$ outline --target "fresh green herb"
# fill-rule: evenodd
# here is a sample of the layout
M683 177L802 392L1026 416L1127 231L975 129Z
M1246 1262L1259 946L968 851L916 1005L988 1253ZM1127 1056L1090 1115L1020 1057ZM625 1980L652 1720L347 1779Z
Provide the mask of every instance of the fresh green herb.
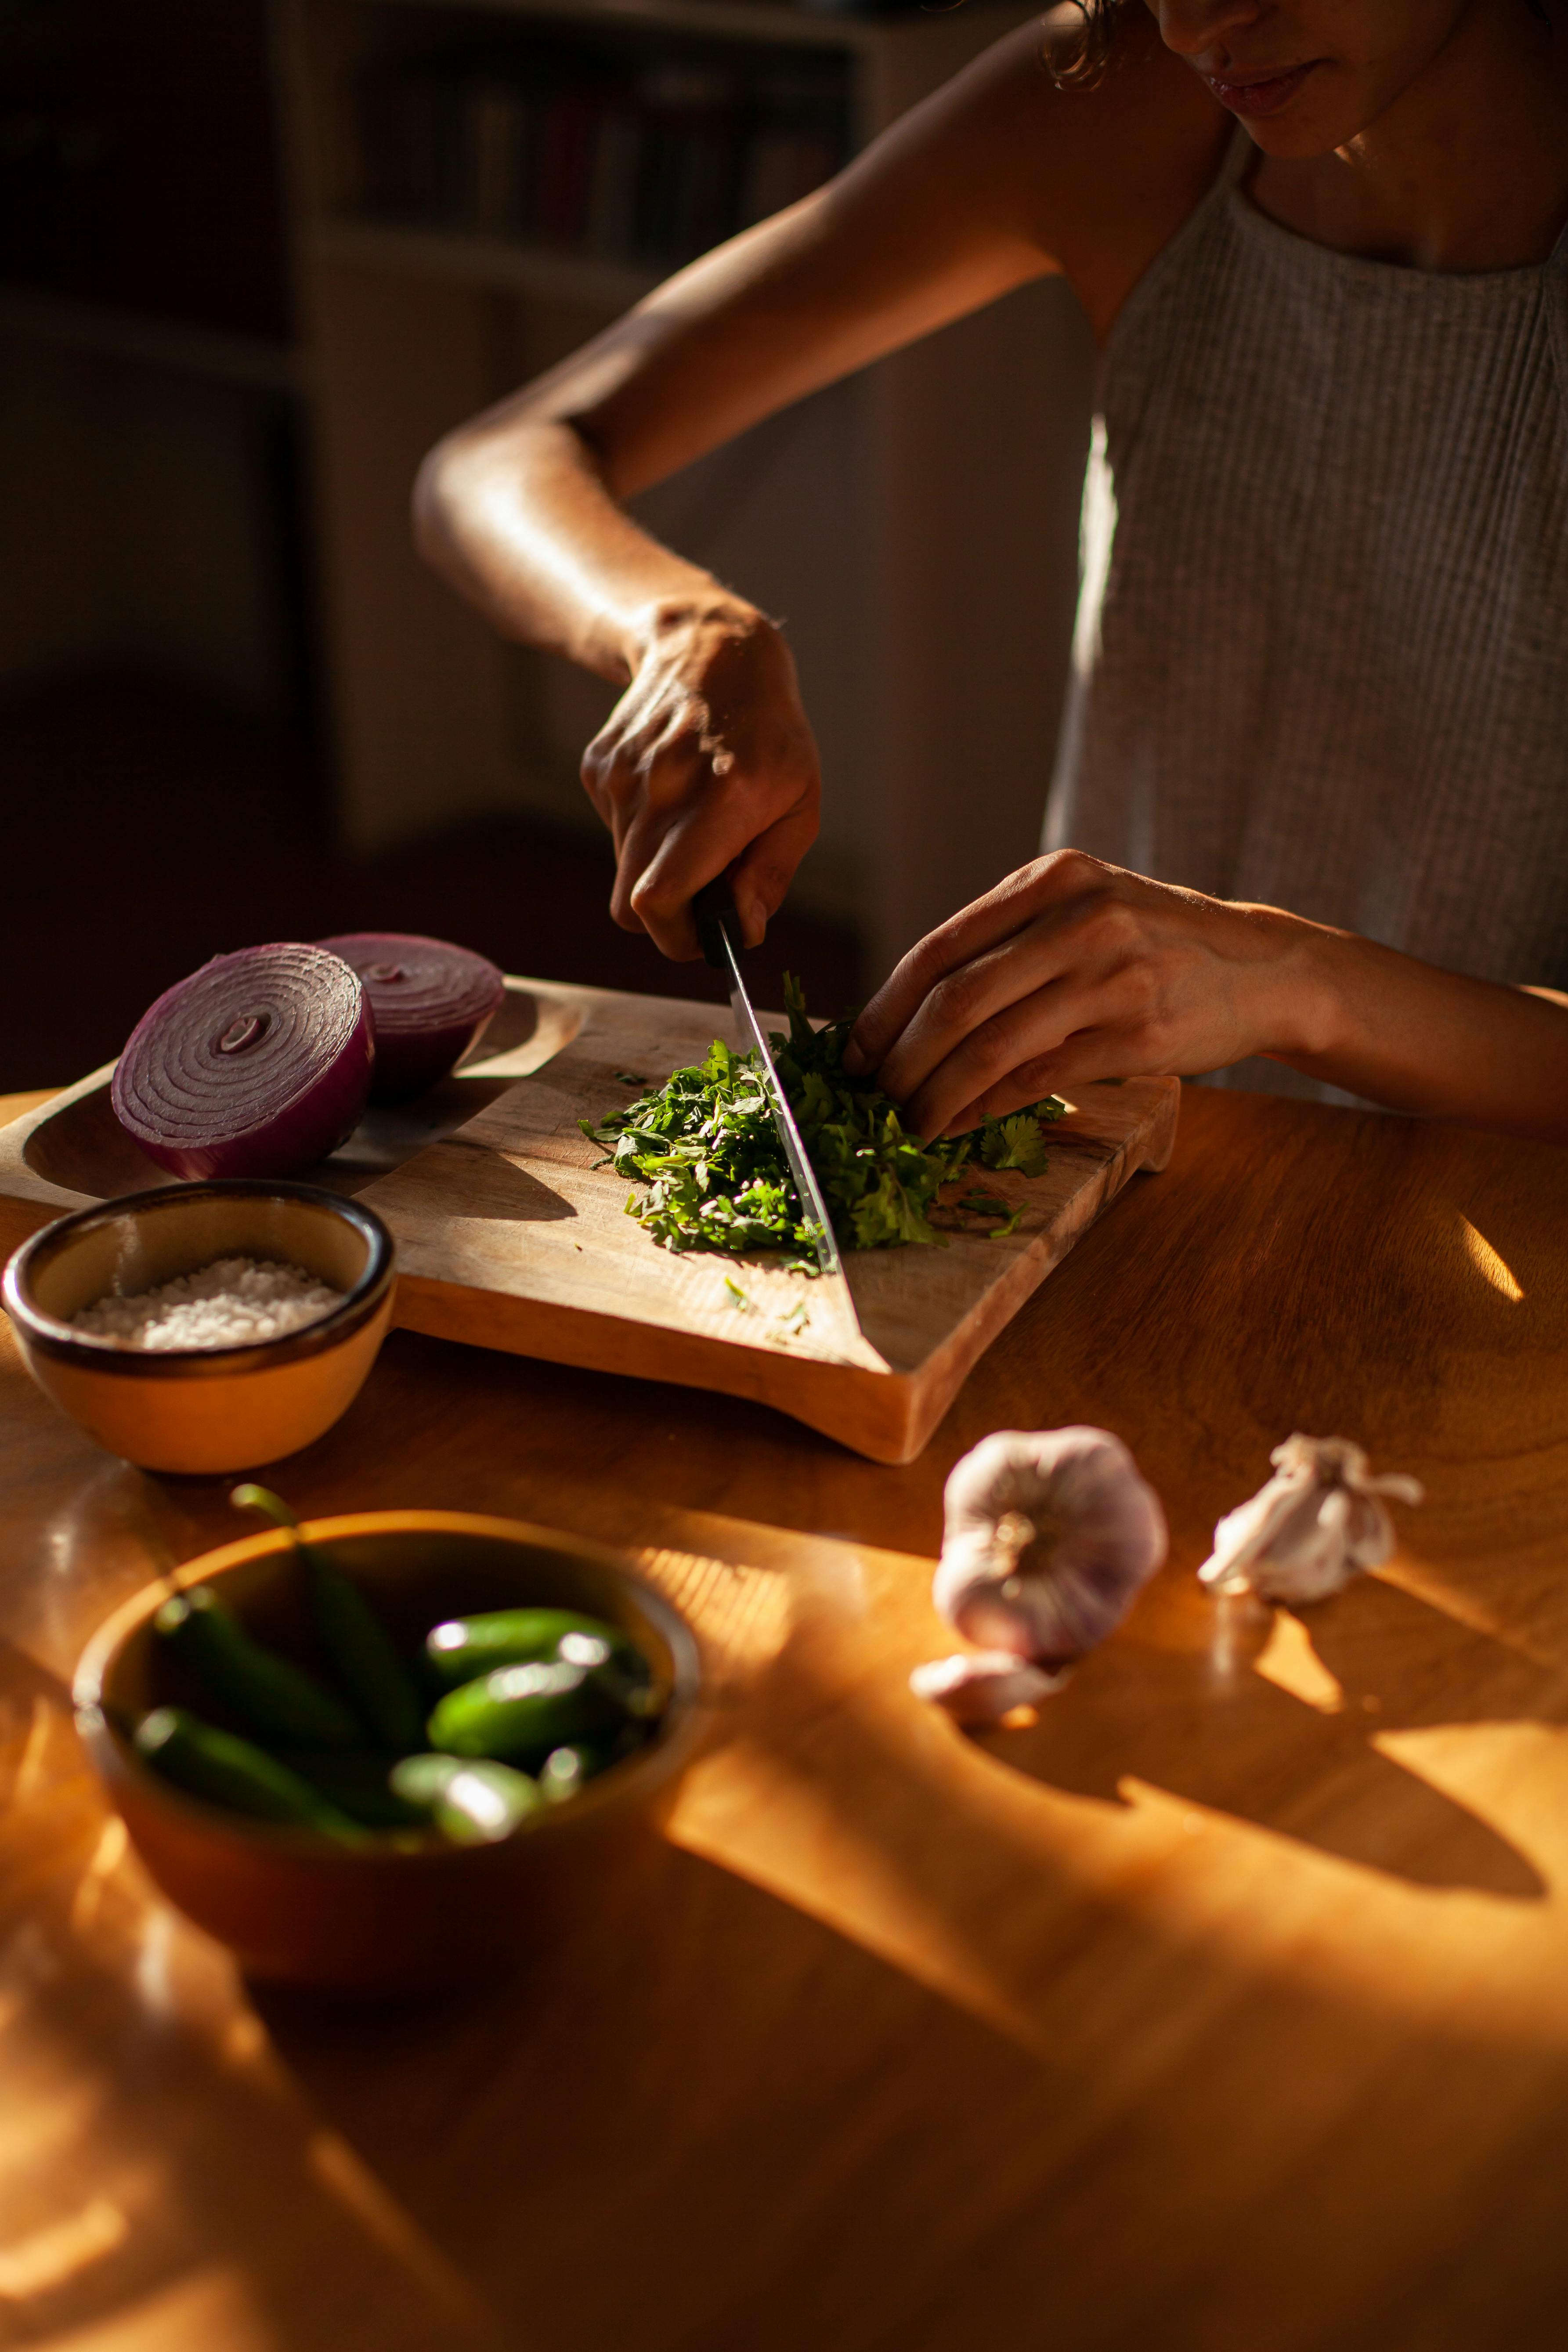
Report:
M727 1275L723 1278L725 1290L729 1295L729 1303L739 1312L747 1313L752 1311L752 1302L748 1294Z
M788 1312L778 1318L773 1327L773 1336L780 1339L787 1339L800 1335L810 1322L809 1310L804 1299L799 1299Z
M1020 1202L1006 1219L988 1232L984 1238L994 1240L1008 1236L1017 1230L1023 1213L1024 1204Z
M625 1085L639 1087L646 1087L648 1082L642 1075L618 1069L614 1074L616 1080Z
M705 1248L734 1255L784 1249L791 1269L814 1273L813 1232L795 1196L753 1055L738 1055L717 1039L702 1065L675 1071L661 1087L581 1129L605 1150L603 1162L647 1189L631 1195L626 1206L662 1244L679 1251ZM977 1134L927 1145L903 1130L898 1106L872 1080L847 1076L841 1060L853 1024L848 1019L813 1030L799 984L788 974L784 986L790 1034L771 1038L776 1066L842 1247L867 1249L909 1242L946 1245L928 1219L942 1187L976 1159L986 1168L1039 1175L1047 1164L1041 1124L1061 1117L1066 1106L1054 1096L1003 1120L986 1120Z
M1038 1177L1045 1172L1047 1160L1037 1109L1012 1115L999 1121L986 1120L980 1140L980 1157L984 1166L995 1171L1015 1170L1027 1177Z

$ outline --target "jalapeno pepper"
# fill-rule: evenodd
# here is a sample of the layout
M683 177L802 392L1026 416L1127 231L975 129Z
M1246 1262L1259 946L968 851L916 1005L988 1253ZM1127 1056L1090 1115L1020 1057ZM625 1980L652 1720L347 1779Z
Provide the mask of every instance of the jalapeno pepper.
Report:
M258 1819L310 1828L339 1838L358 1839L357 1825L300 1776L250 1742L208 1723L184 1708L170 1706L154 1710L141 1719L132 1740L137 1752L156 1773L215 1806Z
M447 1755L421 1754L403 1759L392 1770L391 1785L394 1795L422 1813L447 1836L458 1843L490 1843L508 1835L542 1803L541 1792L531 1778L500 1762L480 1759L472 1760Z
M414 1676L380 1615L353 1581L321 1549L300 1538L293 1512L279 1496L257 1484L236 1486L229 1498L237 1507L261 1513L289 1532L306 1578L310 1612L325 1661L371 1738L398 1755L417 1748L423 1738L424 1704Z
M646 1722L626 1722L611 1735L567 1743L551 1751L540 1767L537 1775L541 1794L546 1802L560 1803L579 1793L588 1781L637 1752L652 1738L653 1727Z
M542 1797L548 1803L561 1803L577 1795L589 1780L606 1769L614 1759L608 1745L596 1741L578 1741L553 1748L539 1769L538 1784Z
M427 1734L431 1747L455 1755L507 1759L547 1754L552 1748L614 1727L624 1718L615 1696L600 1683L592 1665L558 1661L539 1662L504 1666L447 1694L428 1718Z
M602 1642L629 1685L649 1682L649 1668L646 1657L623 1629L590 1615L558 1608L528 1607L472 1615L437 1624L426 1638L426 1654L431 1675L442 1689L453 1689L504 1665L552 1661L569 1654L562 1645L574 1638Z
M305 1671L255 1639L213 1589L198 1583L172 1597L157 1611L153 1626L216 1700L258 1733L305 1746L344 1748L358 1745L362 1735L347 1710Z
M427 1818L424 1810L410 1805L393 1790L389 1777L395 1759L391 1755L357 1751L288 1748L279 1759L329 1802L365 1828L385 1830L418 1828Z

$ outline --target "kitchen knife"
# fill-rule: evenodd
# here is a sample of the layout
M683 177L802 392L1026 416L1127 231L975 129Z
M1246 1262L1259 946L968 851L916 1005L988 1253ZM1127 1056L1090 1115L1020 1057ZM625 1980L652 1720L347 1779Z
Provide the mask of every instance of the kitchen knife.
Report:
M721 876L697 891L691 907L705 961L726 976L731 1007L741 1038L755 1051L769 1106L796 1190L804 1221L810 1232L820 1274L841 1276L843 1269L827 1210L739 967L737 949L742 934L728 882Z

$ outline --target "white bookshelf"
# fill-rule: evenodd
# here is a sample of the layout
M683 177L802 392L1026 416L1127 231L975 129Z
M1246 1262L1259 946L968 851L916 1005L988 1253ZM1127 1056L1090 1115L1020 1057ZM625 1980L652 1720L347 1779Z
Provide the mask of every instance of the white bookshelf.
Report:
M801 873L802 896L859 922L878 966L1032 848L1048 772L1075 582L1077 504L1090 370L1085 332L1063 289L1037 287L759 427L640 502L650 526L787 622L825 762L824 837ZM613 26L842 55L862 142L1030 12L1006 4L884 21L824 15L754 0L279 0L304 360L315 421L315 481L344 829L363 848L494 809L524 809L564 823L596 824L574 773L582 744L613 698L601 683L499 640L420 566L408 537L407 496L420 456L442 432L564 353L647 292L658 273L616 260L363 216L350 90L365 64L417 56L458 21Z

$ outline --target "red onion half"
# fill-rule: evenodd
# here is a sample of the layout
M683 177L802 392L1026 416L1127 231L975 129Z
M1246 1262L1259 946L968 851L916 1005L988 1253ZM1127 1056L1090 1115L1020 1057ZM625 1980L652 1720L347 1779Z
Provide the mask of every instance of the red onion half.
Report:
M368 998L356 974L341 958L316 945L289 942L249 948L214 959L161 996L139 1022L116 1067L110 1097L120 1125L150 1157L179 1177L285 1177L317 1162L346 1139L364 1111L374 1058L374 1026Z
M381 1103L402 1100L425 1090L445 1076L478 1040L504 997L504 979L498 968L480 955L447 942L416 935L363 932L335 936L320 943L351 964L364 984L374 1013L376 1055L371 1098Z

